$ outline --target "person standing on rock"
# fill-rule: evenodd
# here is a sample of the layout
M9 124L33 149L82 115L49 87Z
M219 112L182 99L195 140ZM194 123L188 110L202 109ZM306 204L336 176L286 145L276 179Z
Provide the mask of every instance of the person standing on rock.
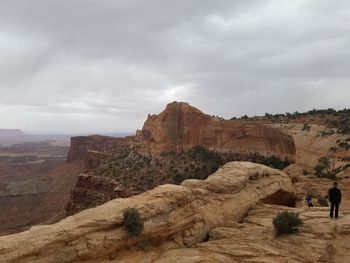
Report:
M312 197L309 193L306 198L306 201L307 205L309 208L314 206L312 201Z
M338 184L339 183L335 182L333 183L333 187L329 189L328 193L328 197L331 204L330 209L330 217L333 218L333 213L335 209L335 218L338 218L339 205L341 202L341 191L337 188Z

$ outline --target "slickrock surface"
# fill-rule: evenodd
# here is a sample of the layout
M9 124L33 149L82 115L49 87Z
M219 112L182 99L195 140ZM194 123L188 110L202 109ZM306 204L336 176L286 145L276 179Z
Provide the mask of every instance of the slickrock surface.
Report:
M188 247L208 239L208 235L213 229L225 225L227 221L238 222L258 203L265 199L270 203L281 202L272 198L276 192L282 192L289 197L288 203L294 200L294 191L289 177L282 172L265 166L246 162L233 162L225 165L204 181L194 180L186 180L180 186L172 185L163 185L139 195L124 199L115 199L95 208L86 210L50 226L38 226L16 235L0 237L0 257L3 262L34 262L38 263L45 262L156 262L164 249ZM145 222L145 229L138 238L129 238L124 231L122 224L123 211L129 207L134 207L139 210ZM154 247L147 255L139 247L150 242ZM222 259L227 258L227 253L223 250L218 252ZM199 262L196 255L192 261L171 261L174 262ZM162 262L168 258L165 254ZM212 262L226 262L217 260Z
M293 136L296 148L296 164L309 171L312 171L316 165L319 158L324 156L328 156L332 158L337 159L335 154L330 150L331 147L337 145L336 141L343 139L348 137L348 136L335 133L331 135L325 136L321 136L320 134L325 131L330 131L325 125L310 124L311 129L307 131L302 130L303 126L302 124L289 124L282 127L281 126L281 130ZM346 152L350 155L350 151Z
M166 109L158 115L149 115L142 130L138 132L136 138L143 149L152 154L159 154L165 151L180 150L187 149L197 145L212 149L223 151L230 151L241 154L258 153L264 156L269 156L274 155L282 159L294 160L295 156L295 145L292 137L276 129L260 124L234 120L224 120L204 114L199 110L186 103L173 102L167 105Z
M186 263L218 262L223 263L234 263L238 262L265 263L290 263L305 262L310 263L323 262L344 263L349 262L350 256L350 214L342 214L338 220L332 220L328 218L328 208L314 208L310 209L302 208L288 208L279 206L263 205L251 211L241 224L227 222L226 226L213 229L210 233L210 237L209 241L187 248L173 249L158 253L156 260L151 260L151 255L144 256L140 262L171 263L183 262ZM305 223L298 234L275 237L272 225L272 218L278 213L287 210L299 213L301 219ZM126 258L117 262L125 263L129 262Z

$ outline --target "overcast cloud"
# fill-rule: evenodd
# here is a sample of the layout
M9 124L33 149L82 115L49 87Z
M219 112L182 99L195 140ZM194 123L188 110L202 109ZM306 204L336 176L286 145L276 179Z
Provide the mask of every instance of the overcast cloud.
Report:
M229 0L225 1L183 0L176 1L152 0L2 0L0 6L0 128L21 128L25 131L37 133L69 133L133 132L141 127L148 113L160 113L166 104L175 100L188 102L205 112L229 118L234 116L289 112L331 107L339 109L350 106L350 0L296 0L292 1L270 0Z

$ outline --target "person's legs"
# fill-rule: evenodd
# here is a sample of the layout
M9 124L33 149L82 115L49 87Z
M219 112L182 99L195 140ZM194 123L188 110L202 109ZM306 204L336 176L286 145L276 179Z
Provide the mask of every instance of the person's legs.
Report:
M335 206L335 218L338 218L339 204L340 203L336 203Z
M330 208L330 217L333 218L333 214L334 208L335 203L332 202Z

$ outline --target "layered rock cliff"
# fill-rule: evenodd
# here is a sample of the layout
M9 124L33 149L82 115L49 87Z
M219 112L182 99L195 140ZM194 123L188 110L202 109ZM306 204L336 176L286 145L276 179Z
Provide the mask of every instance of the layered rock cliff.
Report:
M67 158L68 163L78 160L84 161L86 166L86 170L92 169L98 166L102 162L106 160L111 157L113 153L122 147L130 144L132 137L121 138L115 137L104 136L96 135L90 136L80 136L71 138L71 143L69 152Z
M167 105L166 109L158 115L149 115L141 131L137 133L136 140L143 150L151 154L159 154L163 152L188 149L198 145L219 151L230 151L235 153L244 154L257 153L264 156L270 156L274 155L282 159L294 160L295 156L295 145L292 137L276 129L261 124L257 124L236 120L224 120L207 115L186 103L173 102Z
M157 257L164 249L188 247L207 240L210 232L216 227L223 226L228 222L238 222L258 203L267 199L271 203L281 204L280 200L272 197L277 193L282 192L288 204L293 203L295 199L294 191L289 177L282 172L262 165L244 162L234 162L227 164L205 180L186 180L180 186L172 185L163 185L139 195L125 199L115 199L101 206L86 210L52 225L34 227L28 231L10 236L0 237L0 257L3 262L34 262L38 263L51 262L157 262ZM123 228L123 211L130 206L139 210L145 223L144 231L137 237L129 237ZM144 253L135 253L144 242L152 244L154 250L147 257L143 257ZM194 260L185 262L199 262Z
M187 178L204 179L221 165L230 161L251 161L270 165L266 157L275 156L282 160L280 168L284 167L294 160L295 154L295 148L293 138L276 129L260 124L246 123L242 121L231 121L218 119L205 114L186 103L179 103L175 102L169 104L161 114L149 116L144 125L143 129L137 133L136 137L122 138L117 138L101 136L75 137L71 139L71 148L67 159L69 163L77 159L84 160L86 174L79 176L77 184L72 192L71 199L67 206L67 215L71 215L84 209L98 205L117 197L125 197L148 190L165 183L178 183Z

